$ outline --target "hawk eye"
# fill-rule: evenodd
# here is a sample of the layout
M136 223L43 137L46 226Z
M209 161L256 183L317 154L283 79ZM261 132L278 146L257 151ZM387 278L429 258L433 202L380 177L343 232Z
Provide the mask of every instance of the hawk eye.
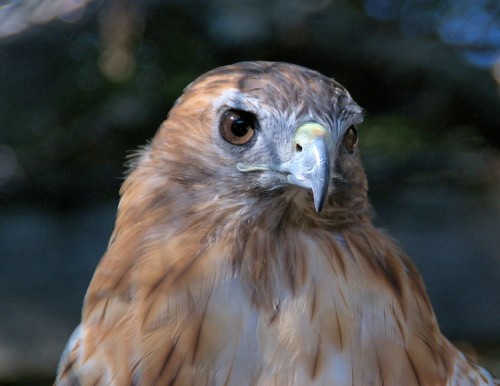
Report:
M254 114L239 110L232 109L225 112L222 117L220 124L220 133L225 140L235 145L243 145L249 142L255 133L256 118Z
M353 152L355 147L356 147L358 141L358 137L357 132L354 126L350 126L345 134L343 139L343 143L347 150L351 153Z

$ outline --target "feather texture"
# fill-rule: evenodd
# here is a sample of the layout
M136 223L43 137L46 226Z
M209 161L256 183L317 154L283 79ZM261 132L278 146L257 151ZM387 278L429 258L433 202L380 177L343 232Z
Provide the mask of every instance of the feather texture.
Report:
M358 152L349 155L340 143L345 128L361 120L361 111L341 85L313 71L287 64L259 62L224 67L204 75L187 88L149 146L140 154L122 188L115 229L104 257L97 268L85 298L82 321L69 341L58 370L56 385L404 385L495 385L492 377L461 354L441 334L419 273L397 243L372 225L366 182ZM243 173L234 166L241 160L260 162L286 158L294 129L301 122L313 120L329 127L333 135L331 176L327 201L321 213L315 212L310 191L284 183L282 176L271 172ZM230 107L250 111L259 118L259 130L252 146L235 147L222 141L217 130L221 112Z

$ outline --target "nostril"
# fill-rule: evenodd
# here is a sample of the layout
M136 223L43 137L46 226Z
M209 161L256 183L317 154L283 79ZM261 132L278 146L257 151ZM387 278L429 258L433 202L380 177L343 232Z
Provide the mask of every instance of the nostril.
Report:
M298 153L302 152L302 146L300 144L296 144L295 148L296 152L300 152Z

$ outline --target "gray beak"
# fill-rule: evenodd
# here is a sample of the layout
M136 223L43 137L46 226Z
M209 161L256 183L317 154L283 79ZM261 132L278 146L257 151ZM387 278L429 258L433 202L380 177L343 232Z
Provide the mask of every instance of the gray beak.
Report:
M330 131L320 124L313 122L309 122L302 125L298 128L292 144L293 148L293 154L290 160L278 165L237 163L237 169L243 172L248 172L272 170L281 173L286 174L288 182L301 187L312 190L314 203L315 208L317 212L321 211L325 202L328 190L330 173L330 158L329 151L332 146L332 137Z
M329 183L330 169L330 158L329 151L331 140L331 135L328 129L316 123L309 122L302 125L298 129L294 139L294 153L290 162L283 166L283 171L290 173L287 178L290 183L312 190L315 208L317 212L321 211L326 200Z

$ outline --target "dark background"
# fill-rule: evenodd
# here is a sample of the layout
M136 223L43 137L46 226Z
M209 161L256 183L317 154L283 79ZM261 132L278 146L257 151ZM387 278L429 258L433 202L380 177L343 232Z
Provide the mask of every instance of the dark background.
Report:
M51 384L59 355L79 317L85 289L110 237L127 154L150 139L185 86L197 76L214 67L243 60L267 60L286 61L308 66L340 81L367 113L365 123L358 129L377 223L397 238L421 270L444 333L493 372L500 375L500 189L500 2L484 0L274 0L154 1L109 0L97 1L33 0L0 2L0 384Z

